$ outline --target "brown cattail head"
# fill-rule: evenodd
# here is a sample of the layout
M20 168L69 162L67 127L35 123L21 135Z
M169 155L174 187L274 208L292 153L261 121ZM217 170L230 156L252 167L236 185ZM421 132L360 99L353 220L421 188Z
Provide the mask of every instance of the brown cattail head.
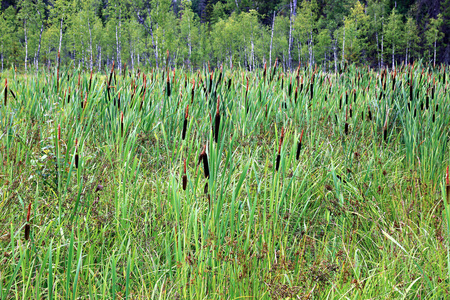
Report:
M279 169L281 159L281 155L279 154L277 154L276 163L276 171L280 170Z
M182 140L184 140L186 135L188 119L188 115L189 105L187 105L186 109L185 118L183 123L182 136Z
M299 158L301 150L302 144L302 140L304 132L304 130L303 128L299 139L297 150L297 152L296 159L299 160Z
M78 154L78 148L77 144L78 140L76 138L75 145L76 147L74 161L75 159L75 167L78 168L79 157Z
M263 79L265 83L267 68L267 62L265 62L264 65Z
M123 138L124 129L123 116L124 118L123 113L124 112L121 112L121 116L120 120L121 124L121 135Z
M201 157L203 161L204 169L205 178L209 178L209 169L208 158L206 152L206 145L205 145L203 150L200 156Z
M219 111L220 99L220 97L218 97L217 102L217 106L215 118L215 122L214 137L216 143L218 142L220 126L220 119L221 119Z
M93 72L92 69L90 75L89 84L88 91L92 90L91 89L92 77Z
M31 230L29 223L30 216L31 210L31 203L29 203L27 215L27 224L25 226L25 240L29 240L30 232L30 228Z
M187 182L186 167L186 159L184 159L184 173L182 178L183 182L183 190L186 190L187 186Z
M171 95L171 90L170 83L169 72L167 75L166 90L167 97L170 97Z
M59 123L58 128L58 143L61 139L61 127Z

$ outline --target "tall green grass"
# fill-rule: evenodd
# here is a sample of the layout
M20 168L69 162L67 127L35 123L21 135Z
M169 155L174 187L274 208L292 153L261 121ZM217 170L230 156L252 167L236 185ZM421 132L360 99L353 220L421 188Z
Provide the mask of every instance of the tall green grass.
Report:
M129 75L88 73L73 68L33 75L9 73L0 74L0 82L8 81L8 87L0 89L2 102L0 111L0 299L75 299L79 298L104 299L237 299L330 298L334 299L401 298L443 299L447 296L450 271L447 191L444 182L445 169L449 164L448 137L450 110L447 92L447 66L432 68L418 64L380 72L364 67L349 66L340 75L306 68L284 73L280 67L251 73L244 70L155 70L146 74L133 72ZM30 240L24 238L27 209L31 202ZM204 149L209 168L209 177L204 178L205 158L199 156ZM303 130L302 147L297 160L297 147ZM181 136L186 119L185 140ZM183 174L188 180L183 190ZM216 115L221 117L216 128Z

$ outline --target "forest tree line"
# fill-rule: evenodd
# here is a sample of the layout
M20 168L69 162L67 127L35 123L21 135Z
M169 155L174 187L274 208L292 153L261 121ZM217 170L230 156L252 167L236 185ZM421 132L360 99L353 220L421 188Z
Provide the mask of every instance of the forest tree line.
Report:
M300 64L316 65L327 70L337 70L342 63L368 64L376 68L390 67L420 59L431 64L448 63L450 59L450 0L405 0L401 1L379 0L358 1L352 0L277 0L269 1L229 0L76 0L3 0L0 7L0 50L1 70L12 67L27 71L48 68L57 63L93 70L103 70L114 62L117 68L149 68L165 66L183 66L190 69L199 68L209 63L213 68L222 65L239 65L250 70L261 67L266 63L272 65L276 60L286 69L296 68Z

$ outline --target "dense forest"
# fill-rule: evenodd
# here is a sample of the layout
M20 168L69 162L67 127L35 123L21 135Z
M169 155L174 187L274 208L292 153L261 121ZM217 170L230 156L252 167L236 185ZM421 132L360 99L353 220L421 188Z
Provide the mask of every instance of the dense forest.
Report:
M103 70L114 62L117 68L150 68L164 66L183 66L190 69L202 67L209 63L211 67L239 65L250 70L277 62L287 69L296 68L298 64L319 66L325 70L337 71L342 63L368 64L376 68L390 67L420 59L431 64L448 63L450 59L450 0L371 0L365 1L343 0L276 0L268 1L228 0L65 0L2 0L0 9L0 48L1 70L12 67L27 71L51 67L60 59L60 63L88 69Z

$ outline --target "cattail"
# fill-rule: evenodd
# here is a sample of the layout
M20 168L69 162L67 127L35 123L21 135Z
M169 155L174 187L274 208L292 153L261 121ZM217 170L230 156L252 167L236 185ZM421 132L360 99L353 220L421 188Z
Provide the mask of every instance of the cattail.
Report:
M302 144L303 133L304 135L304 130L303 128L299 139L297 150L296 158L298 161L300 156Z
M276 171L280 170L279 169L279 167L281 159L281 149L284 137L284 128L282 128L281 133L281 135L279 145L278 153L276 161Z
M221 82L223 75L223 63L220 68L220 70L219 77L217 81L217 85L219 85Z
M202 160L203 161L204 169L205 178L209 178L209 171L208 158L206 152L206 146L205 144L204 148L199 157L199 164Z
M314 96L314 74L313 74L310 85L310 100L312 100Z
M303 81L303 75L301 78L300 93L302 93L303 89L304 82Z
M183 125L182 134L182 140L184 140L186 135L187 126L188 120L188 115L189 105L187 105L186 110L185 117Z
M61 127L59 123L58 125L58 137L57 135L58 139L58 143L61 139Z
M186 167L186 159L184 159L184 174L182 178L183 184L183 190L186 190L187 186L187 182Z
M290 98L292 91L292 78L290 78L290 82L288 88L288 95Z
M169 72L167 75L166 90L167 97L170 97L171 95L171 88L170 83Z
M92 74L93 74L92 70L91 70L89 82L88 90L90 93L91 88L92 78Z
M353 90L354 98L354 103L356 103L357 97L356 93L356 89Z
M27 215L27 224L25 226L25 240L29 240L30 233L30 229L31 229L29 224L31 209L31 203L29 203Z
M274 77L276 72L278 58L276 58L276 60L274 64L273 70L271 78L272 81Z
M121 101L120 93L119 91L118 96L117 103L119 111L120 109L120 103L121 105L120 101Z
M266 79L267 66L267 62L265 62L264 65L263 78L264 83Z
M7 79L5 79L5 83L4 96L4 106L8 105L7 104L7 100L8 86Z
M78 157L78 148L77 144L78 140L76 138L75 144L76 148L75 153L75 166L78 170L79 155Z
M214 135L215 141L217 144L218 140L220 127L220 116L219 109L220 99L218 96L217 103L217 108L215 118L215 128Z
M144 73L143 78L143 82L144 80L143 84L144 84L143 88L143 92L142 96L141 103L139 111L143 110L142 109L145 98L146 90L146 77Z
M124 118L123 113L124 112L121 112L121 116L120 120L121 124L121 135L123 138L124 129L123 116Z

